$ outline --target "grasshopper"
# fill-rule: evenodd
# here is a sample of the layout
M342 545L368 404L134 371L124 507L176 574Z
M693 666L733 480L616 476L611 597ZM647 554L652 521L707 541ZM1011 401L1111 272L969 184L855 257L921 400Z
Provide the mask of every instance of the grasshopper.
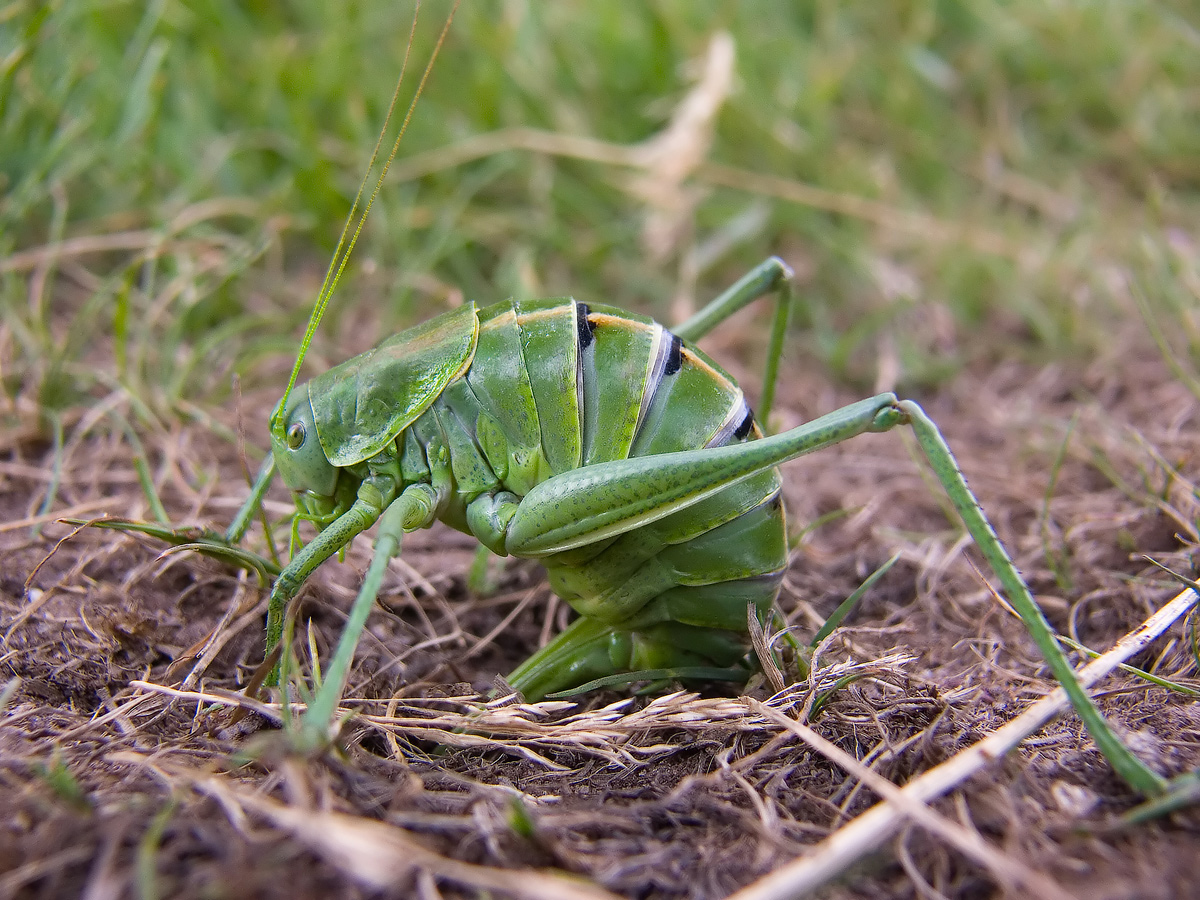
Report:
M275 577L268 605L267 654L280 645L286 607L312 572L362 532L378 524L377 551L326 680L334 686L310 712L318 722L331 718L352 653L389 558L399 552L404 533L441 521L476 538L493 553L540 560L553 590L579 614L570 626L506 677L530 701L616 676L653 681L671 677L744 682L755 667L749 646L750 619L770 619L789 556L779 465L861 434L909 427L975 543L1108 758L1132 784L1151 794L1162 785L1111 732L1078 682L1022 577L1001 544L936 425L916 403L885 392L776 435L765 435L760 425L769 416L792 301L791 270L776 257L762 263L691 318L671 330L645 316L570 298L507 301L480 308L470 302L383 341L375 348L300 384L296 375L354 241L333 260L284 395L270 417L271 455L225 540L207 539L211 549L237 543L277 471L296 499L296 521L309 520L319 531ZM775 308L758 419L734 379L693 344L741 308L763 297L775 297Z

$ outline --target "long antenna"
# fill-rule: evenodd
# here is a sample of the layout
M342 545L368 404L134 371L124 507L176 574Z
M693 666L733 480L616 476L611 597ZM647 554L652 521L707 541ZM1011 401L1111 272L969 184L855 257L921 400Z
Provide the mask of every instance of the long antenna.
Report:
M301 344L300 350L278 409L282 412L295 384L308 347L322 318L329 301L338 284L393 160L446 37L461 0L456 0L444 24L381 172L356 224L355 219L364 190L369 180L397 103L412 47L420 10L420 0L417 1L401 70L385 118L385 122L372 152L367 171L360 185L331 260Z

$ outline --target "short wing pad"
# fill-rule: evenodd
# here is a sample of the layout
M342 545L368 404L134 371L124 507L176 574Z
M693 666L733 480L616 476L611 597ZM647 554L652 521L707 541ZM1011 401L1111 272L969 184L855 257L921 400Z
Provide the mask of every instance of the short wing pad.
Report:
M476 349L479 327L474 303L469 303L391 337L376 347L311 379L309 390L319 439L330 463L339 468L355 464L377 454L431 405L448 384L468 370Z

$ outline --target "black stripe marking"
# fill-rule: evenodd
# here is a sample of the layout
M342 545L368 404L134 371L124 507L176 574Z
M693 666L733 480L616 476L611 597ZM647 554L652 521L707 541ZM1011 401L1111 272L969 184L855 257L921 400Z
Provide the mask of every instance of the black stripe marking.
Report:
M734 434L735 439L740 440L744 439L750 432L754 424L754 420L753 411L748 408L745 416L736 430Z
M653 328L652 357L649 363L639 413L635 438L645 422L646 416L663 381L670 347L669 332L660 325L654 324Z
M589 320L590 312L589 307L583 303L576 302L577 343L581 350L585 349L590 346L593 341L593 323Z
M668 357L664 371L664 376L670 376L679 371L682 365L682 341L678 336L668 331L671 341Z

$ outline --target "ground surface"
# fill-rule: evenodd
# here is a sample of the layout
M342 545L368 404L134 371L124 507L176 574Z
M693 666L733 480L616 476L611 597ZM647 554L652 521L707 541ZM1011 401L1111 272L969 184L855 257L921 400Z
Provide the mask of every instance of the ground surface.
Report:
M494 678L524 657L561 616L530 564L507 567L493 596L475 600L464 590L471 542L449 531L417 533L388 577L386 611L374 612L348 696L364 717L346 727L338 754L307 760L287 757L270 716L250 715L234 725L219 698L237 690L261 652L262 595L251 580L193 555L157 559L157 547L107 532L85 531L64 542L24 588L26 577L70 529L48 520L33 537L28 520L49 478L45 445L13 442L4 469L4 671L14 685L0 742L0 782L8 799L0 845L3 895L49 897L134 892L162 896L451 896L487 885L492 869L455 871L454 864L572 871L623 897L722 897L791 859L876 801L872 792L740 701L690 695L623 701L611 694L466 722ZM869 436L786 467L788 507L797 523L845 511L805 536L788 577L780 607L803 636L891 552L902 560L822 651L811 683L795 685L774 701L899 785L994 729L1049 689L1035 651L1021 626L988 593L902 439ZM1142 555L1185 570L1196 509L1188 477L1197 473L1198 409L1144 342L1132 335L1120 354L1074 371L1008 366L979 372L926 401L1057 629L1101 650L1176 592ZM1042 871L1074 894L1098 898L1187 896L1200 840L1200 819L1191 811L1138 827L1114 828L1115 817L1136 803L1068 714L937 805L945 814L982 833L1000 852ZM996 878L918 829L908 828L836 890L836 896L987 896L999 890ZM1200 764L1200 720L1194 700L1122 674L1104 683L1100 705L1158 771L1174 776ZM178 520L224 524L239 496L234 453L186 428L155 452L169 513ZM63 513L145 516L143 497L123 449L88 440L64 453L59 494ZM344 563L327 565L304 602L315 642L325 653L365 564L370 545L360 538ZM849 397L821 383L818 373L789 370L779 418L807 417ZM1177 627L1135 663L1195 685L1194 662ZM866 677L832 693L817 716L809 716L814 691L855 663ZM227 476L196 493L182 478L191 465ZM201 667L181 658L210 634L221 646ZM214 701L156 691L145 683L181 685ZM355 836L364 823L388 826L382 835ZM380 870L390 888L369 887Z

